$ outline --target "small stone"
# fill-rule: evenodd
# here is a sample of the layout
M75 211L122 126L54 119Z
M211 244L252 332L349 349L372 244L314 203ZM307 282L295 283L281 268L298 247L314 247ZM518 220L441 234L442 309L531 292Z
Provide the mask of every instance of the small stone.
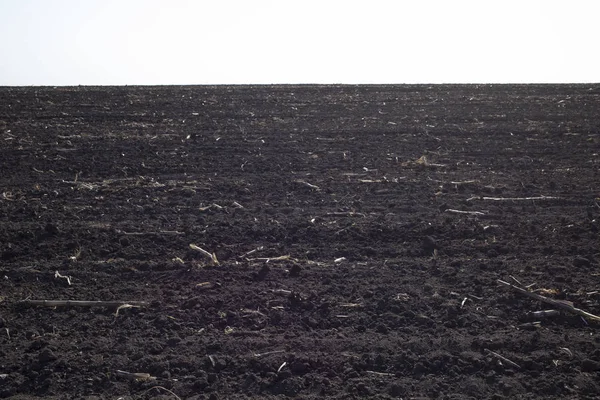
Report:
M181 342L181 338L177 336L173 336L167 340L167 344L170 346L175 346L179 343Z
M255 276L256 280L262 280L266 279L267 275L269 274L270 270L269 266L267 264L263 264L263 265L259 271L257 272Z
M56 235L59 231L58 227L55 225L51 223L47 223L45 227L46 234L47 233L51 235Z
M573 261L573 265L576 267L589 267L591 264L590 260L586 258L581 256L577 256Z
M596 361L589 359L585 359L587 360L582 361L581 365L582 371L587 372L592 372L600 370L600 363Z
M53 352L52 350L48 348L44 348L40 353L38 357L38 359L40 363L46 363L54 361L58 358L57 357Z
M171 374L168 370L164 370L160 375L161 378L167 380L171 379Z
M397 384L392 384L389 389L389 394L393 397L399 397L405 394L406 391L401 385Z
M278 378L282 380L289 378L292 376L292 372L290 370L284 369L278 373Z
M218 375L215 373L209 373L207 376L207 381L212 384L213 383L217 382L218 378Z
M432 254L435 250L439 248L437 243L435 239L431 236L427 236L423 239L422 246L423 249L426 254Z
M298 265L296 264L292 266L289 271L289 275L292 277L298 277L300 274L302 270L302 268Z

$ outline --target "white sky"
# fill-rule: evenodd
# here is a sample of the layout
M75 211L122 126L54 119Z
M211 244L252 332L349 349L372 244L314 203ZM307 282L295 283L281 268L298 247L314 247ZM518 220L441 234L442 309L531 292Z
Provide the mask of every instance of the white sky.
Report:
M362 0L57 0L0 0L0 85L80 85L296 83L600 83L600 0Z

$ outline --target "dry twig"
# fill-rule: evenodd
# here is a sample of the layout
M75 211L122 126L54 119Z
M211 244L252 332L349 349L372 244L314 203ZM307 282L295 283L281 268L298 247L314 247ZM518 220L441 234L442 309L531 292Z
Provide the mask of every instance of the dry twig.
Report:
M365 373L367 373L380 376L395 376L395 374L391 373L387 373L374 371L366 370Z
M283 353L286 351L284 350L276 350L274 351L270 351L262 353L253 353L253 356L258 358L261 357L268 355Z
M33 306L56 307L67 307L71 306L76 307L102 307L117 308L126 305L141 307L146 306L148 302L140 301L88 301L66 300L23 300L21 304Z
M82 252L83 249L80 247L75 251L74 255L69 257L69 260L73 262L76 262L79 258L81 256Z
M432 163L428 160L427 156L423 155L418 159L414 161L410 161L403 164L408 165L413 164L417 165L421 165L431 167L444 167L447 165L443 164Z
M264 249L264 246L260 246L256 248L247 252L240 256L237 257L239 258L244 258L248 256Z
M477 211L466 211L451 209L446 209L445 211L447 212L460 214L479 215L485 215L485 213Z
M528 317L532 319L536 319L553 317L554 316L559 315L559 310L550 309L548 310L535 311L527 314Z
M519 365L505 357L495 352L488 349L485 349L485 351L508 364L518 369L522 368Z
M145 381L152 380L156 380L156 377L154 377L147 373L132 373L120 370L115 370L116 375L124 377L132 380Z
M115 313L115 317L117 317L119 315L119 311L123 309L134 308L140 308L140 306L138 305L126 304L125 304L118 306Z
M212 283L207 281L208 282L202 282L195 285L196 288L203 290L209 289L214 287L214 283L213 285Z
M65 279L66 280L68 285L71 286L71 277L69 276L62 275L57 271L55 271L55 273L54 277L57 278Z
M468 198L467 201L479 200L500 201L519 201L542 200L550 200L561 199L560 197L548 196L525 197L500 198L498 197L485 197L473 196L475 197Z
M206 257L212 261L213 265L219 265L219 262L217 258L215 252L211 253L194 244L190 244L189 247L194 250L198 251Z
M287 362L283 362L279 368L278 367L277 373L279 373L287 364Z
M521 282L514 277L513 275L509 275L509 277L515 281L518 285L523 286Z
M358 303L340 303L339 305L340 307L353 308L362 307L362 304Z
M347 212L330 212L325 214L325 216L339 217L348 216L356 216L365 217L367 216L363 213L351 211Z
M157 389L161 389L167 392L173 396L178 400L180 400L182 399L178 396L172 391L162 386L152 386L152 387L145 391L144 393L146 393L152 390Z
M292 291L285 289L273 289L272 292L278 294L287 295L291 295L292 293Z
M271 262L272 261L282 261L290 259L290 255L282 255L284 256L272 257L266 257L256 258L246 259L249 261L264 261L267 263Z
M572 303L567 301L553 299L540 295L536 293L533 293L504 281L498 280L497 282L502 284L524 295L539 301L549 304L566 311L594 321L600 321L600 316L595 315L587 312L578 308L574 307Z
M559 347L559 349L565 352L572 358L573 356L573 354L570 349L569 349L565 347Z
M320 187L317 186L302 180L297 180L296 183L299 183L304 185L314 190L320 191L321 190Z
M200 211L206 211L212 208L221 209L223 209L223 207L215 203L212 203L212 204L208 206L202 207L199 208Z
M128 236L134 236L155 235L182 235L186 234L184 232L176 231L165 230L161 231L138 232L128 232L117 229L114 232Z

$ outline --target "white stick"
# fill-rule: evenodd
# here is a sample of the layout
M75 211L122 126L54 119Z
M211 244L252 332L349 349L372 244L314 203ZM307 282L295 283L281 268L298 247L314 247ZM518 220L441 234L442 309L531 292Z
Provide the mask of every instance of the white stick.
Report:
M267 263L271 262L272 261L282 261L290 259L290 255L283 255L283 256L268 258L264 257L247 259L249 261L264 261Z
M66 280L69 286L71 286L71 278L70 276L66 276L62 275L57 271L55 271L55 278L61 278Z
M500 201L520 201L541 200L545 200L562 199L559 197L548 196L526 197L514 197L510 198L488 197L479 197L475 196L475 197L468 198L467 201L479 200Z
M120 370L115 370L116 375L122 376L133 380L140 380L144 381L151 380L156 380L156 377L154 377L147 373L132 373Z
M451 209L446 209L445 211L447 212L461 214L480 215L485 215L485 213L477 211L466 211Z
M143 301L88 301L66 300L23 300L22 303L26 305L36 306L53 307L63 307L61 306L70 307L68 306L77 307L117 307L121 306L125 304L129 304L135 306L145 306L148 304Z
M217 258L215 253L211 253L205 250L194 244L190 244L189 247L194 250L198 251L206 257L211 260L214 265L219 265L219 262Z
M166 231L161 231L139 232L127 232L117 229L116 232L120 234L132 236L153 235L170 235L168 234L177 235L184 235L184 232L174 231L164 230Z
M239 258L244 258L256 252L260 251L264 249L264 246L260 246L256 248L252 250L251 250L240 256L237 257Z
M139 305L123 304L117 308L115 313L115 317L118 317L119 313L119 311L123 309L134 308L140 308L140 306Z
M502 361L503 361L512 366L518 369L520 369L520 366L514 362L499 354L488 349L485 349L485 351L496 357Z
M364 372L371 374L381 376L395 376L395 374L391 373L386 373L374 371L367 370Z
M279 373L287 364L287 362L283 362L279 368L278 367L277 373Z
M283 353L286 351L284 350L276 350L274 351L270 351L262 353L253 353L253 356L258 358L263 356L275 354Z
M296 182L307 186L312 189L319 191L320 189L321 188L317 186L309 183L305 181L299 180L296 181Z

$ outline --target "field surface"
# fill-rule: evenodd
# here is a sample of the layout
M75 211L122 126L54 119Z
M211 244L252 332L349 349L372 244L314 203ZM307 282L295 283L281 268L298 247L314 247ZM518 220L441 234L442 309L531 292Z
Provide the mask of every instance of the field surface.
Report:
M416 399L600 399L600 323L563 310L555 316L535 316L531 312L558 308L527 296L498 280L594 314L600 314L600 85L449 86L241 86L0 88L0 397L18 399L35 397L100 399L389 398Z

